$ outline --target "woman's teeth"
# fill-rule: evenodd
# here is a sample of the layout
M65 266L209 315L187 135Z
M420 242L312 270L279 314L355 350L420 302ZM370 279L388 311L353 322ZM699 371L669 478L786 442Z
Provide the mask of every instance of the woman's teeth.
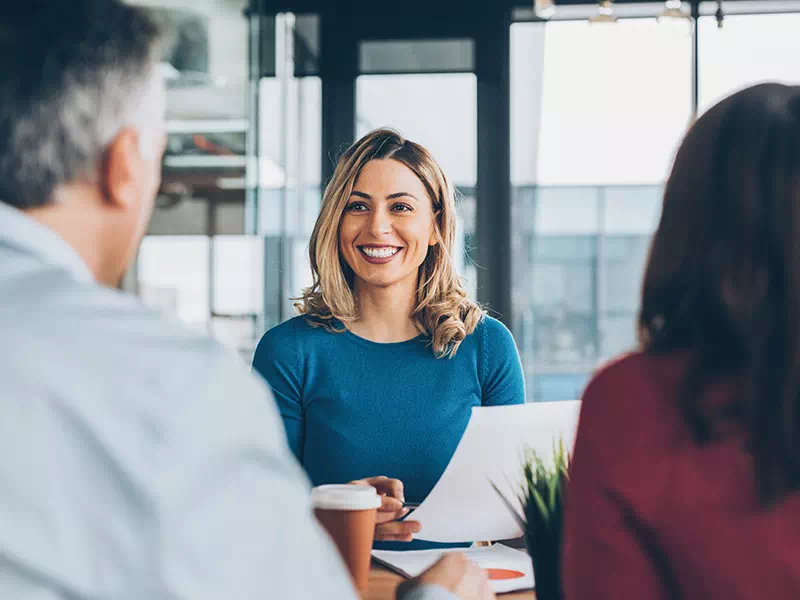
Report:
M398 252L399 248L393 247L379 248L361 247L361 251L368 256L374 258L387 258L392 256Z

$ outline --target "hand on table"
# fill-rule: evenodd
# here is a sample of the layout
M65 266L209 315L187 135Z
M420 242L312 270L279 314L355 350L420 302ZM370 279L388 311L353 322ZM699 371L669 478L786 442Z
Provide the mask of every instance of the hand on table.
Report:
M382 498L382 504L377 513L375 533L375 540L409 542L413 539L412 534L421 531L421 525L415 521L400 521L396 520L408 515L409 509L403 507L404 499L402 482L397 479L393 479L383 476L378 476L350 482L354 484L366 484L375 487Z
M421 585L428 584L441 586L462 600L492 600L496 598L491 588L486 571L471 561L463 553L453 552L445 555L436 563L418 577L405 582L398 588L396 598L400 600L410 591Z

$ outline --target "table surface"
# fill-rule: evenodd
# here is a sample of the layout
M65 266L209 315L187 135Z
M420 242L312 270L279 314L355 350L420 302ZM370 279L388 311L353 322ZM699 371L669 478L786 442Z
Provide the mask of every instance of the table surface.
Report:
M395 590L404 579L399 575L382 566L373 563L371 567L369 581L369 587L367 593L363 596L363 600L395 600ZM515 592L502 595L498 597L503 600L535 600L535 594L532 590L521 592Z

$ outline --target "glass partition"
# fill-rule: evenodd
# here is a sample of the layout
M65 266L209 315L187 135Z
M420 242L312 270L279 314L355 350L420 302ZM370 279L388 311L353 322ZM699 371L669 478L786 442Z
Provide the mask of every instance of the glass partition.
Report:
M174 314L192 326L204 329L245 354L249 352L261 309L256 299L263 288L262 270L253 262L256 240L244 235L244 211L247 131L249 127L248 94L248 23L244 13L248 0L134 0L152 11L166 32L161 60L168 65L167 117L168 141L162 172L162 184L149 232L144 240L128 287L137 290L146 302Z

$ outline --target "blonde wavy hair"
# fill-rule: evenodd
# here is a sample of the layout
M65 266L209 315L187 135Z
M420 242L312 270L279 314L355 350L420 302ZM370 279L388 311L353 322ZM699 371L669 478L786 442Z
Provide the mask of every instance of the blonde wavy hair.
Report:
M339 225L357 179L364 166L372 160L387 159L398 161L410 169L422 182L433 204L436 245L429 247L427 255L419 270L416 303L412 316L419 330L432 338L432 348L437 357L453 357L462 341L474 330L485 314L479 306L468 299L461 280L455 272L452 261L456 227L455 190L430 153L423 147L402 137L398 132L388 129L378 129L364 136L349 148L339 159L333 177L325 189L321 210L310 238L309 253L313 284L305 289L295 305L299 313L306 316L311 324L335 332L343 331L333 320L345 323L356 321L359 317L358 301L353 292L353 273L339 252Z

